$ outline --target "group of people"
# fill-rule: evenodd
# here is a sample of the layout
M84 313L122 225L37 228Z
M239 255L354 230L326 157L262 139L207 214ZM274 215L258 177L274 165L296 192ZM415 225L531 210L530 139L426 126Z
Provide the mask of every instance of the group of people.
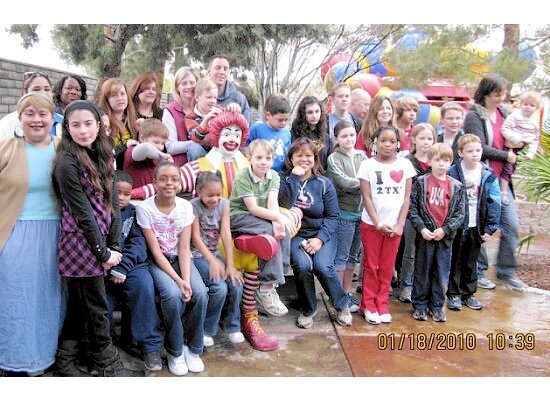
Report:
M261 329L258 312L281 317L289 312L276 291L292 270L300 312L296 324L302 329L312 328L317 310L315 276L332 303L337 324L351 326L353 312L360 312L369 324L390 323L389 293L396 270L400 301L412 302L412 318L445 322L444 306L457 311L466 306L479 311L484 306L475 296L478 287L495 288L485 274L488 263L483 243L499 229L501 234L496 277L516 289L527 286L515 275L519 223L514 205L511 178L519 149L528 146L527 158L535 155L539 133L529 118L540 105L540 98L532 92L521 96L519 110L508 117L501 107L509 84L499 75L489 75L481 80L469 111L453 101L442 106L442 129L439 133L429 124L414 125L419 106L413 98L372 97L365 91L340 82L331 89L332 113L326 114L324 103L314 96L303 97L289 129L291 107L285 95L274 93L265 100L262 120L251 124L250 108L245 96L228 80L230 64L226 55L212 56L204 79L192 67L179 68L172 83L173 101L161 109L155 76L139 75L129 88L116 77L104 81L96 105L86 100L86 85L79 76L66 76L52 89L48 77L41 73L26 73L17 111L0 120L0 178L2 202L0 240L0 327L0 357L0 370L38 375L53 365L59 376L135 376L123 366L111 335L110 319L118 302L131 339L139 344L146 370L161 370L163 348L170 373L178 376L206 369L200 354L214 344L220 328L235 345L248 340L256 350L271 351L279 347L278 339ZM362 272L360 301L352 293L352 281L357 270Z

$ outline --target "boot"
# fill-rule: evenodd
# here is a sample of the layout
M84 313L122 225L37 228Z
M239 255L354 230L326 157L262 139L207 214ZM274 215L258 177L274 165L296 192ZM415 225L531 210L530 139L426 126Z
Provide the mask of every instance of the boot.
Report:
M268 261L277 255L278 248L278 244L274 237L266 234L254 235L249 235L245 234L234 239L234 245L240 251L253 253L263 260Z
M63 377L87 377L91 376L77 367L79 344L78 340L63 340L59 345L56 356L56 368L55 375Z
M104 368L98 367L98 376L101 377L143 377L145 376L143 371L133 371L125 368L120 360L120 358L110 365Z
M242 312L241 329L243 334L249 341L254 349L261 351L270 351L278 349L279 344L276 338L268 335L264 332L259 323L258 314L258 310L246 312Z

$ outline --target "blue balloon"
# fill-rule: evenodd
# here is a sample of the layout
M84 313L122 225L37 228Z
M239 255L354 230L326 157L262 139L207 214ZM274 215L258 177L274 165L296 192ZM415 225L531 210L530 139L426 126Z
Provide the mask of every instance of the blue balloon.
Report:
M419 109L417 113L417 117L415 123L416 124L423 123L427 123L430 115L430 107L432 107L428 104L419 104Z
M536 67L535 62L537 58L537 55L534 49L530 47L528 43L523 42L519 44L519 49L518 57L523 60L529 62L529 66L526 72L519 77L523 80L528 78L534 71Z
M382 63L379 62L375 64L370 66L369 72L372 74L378 75L378 76L382 77L386 76L388 71L382 64Z
M329 71L333 71L334 75L334 82L343 82L346 78L359 73L367 73L359 66L358 66L356 62L347 62L343 61L335 64Z
M358 51L365 56L369 64L374 64L380 61L383 53L384 47L383 45L377 42L368 42Z
M392 93L390 96L392 100L396 100L402 97L406 96L411 97L418 101L419 100L427 100L427 97L419 91L415 89L401 89Z
M400 51L405 50L414 50L417 48L420 41L428 37L429 36L422 31L419 30L404 34L395 45L395 49Z

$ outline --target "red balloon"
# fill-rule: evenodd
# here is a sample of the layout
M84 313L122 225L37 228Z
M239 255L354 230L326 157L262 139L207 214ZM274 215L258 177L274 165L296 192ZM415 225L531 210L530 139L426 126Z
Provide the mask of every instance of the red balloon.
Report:
M321 67L321 79L324 81L326 73L330 70L331 67L337 63L342 61L351 62L356 62L356 61L352 54L348 53L341 53L335 55Z
M381 78L377 75L373 74L356 74L346 82L351 86L357 86L357 84L370 94L374 98L379 90L385 85Z

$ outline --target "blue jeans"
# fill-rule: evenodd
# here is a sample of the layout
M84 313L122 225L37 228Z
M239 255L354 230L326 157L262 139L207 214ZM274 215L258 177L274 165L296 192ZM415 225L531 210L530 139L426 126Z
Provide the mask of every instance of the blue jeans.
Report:
M189 302L185 303L181 292L175 281L159 267L151 267L151 274L160 297L164 323L166 328L165 341L165 350L173 356L181 356L184 342L194 354L202 354L203 346L204 324L208 301L208 291L198 271L191 261L190 276L192 296ZM181 276L177 256L175 257L167 257L175 271Z
M427 241L422 239L417 242L417 248L415 260L415 266L412 295L411 298L414 309L424 310L428 307L431 309L441 309L445 302L445 295L450 273L452 245L446 245L444 241Z
M515 254L519 241L519 220L516 209L512 192L509 190L508 195L510 204L506 205L502 204L501 209L501 214L500 225L501 233L496 262L496 272L499 277L511 276L515 276L515 268L517 268L517 262ZM485 244L482 246L477 265L478 275L483 274L489 267L488 257Z
M188 148L186 153L188 162L189 161L193 161L205 156L207 152L206 151L200 144L196 143L191 143Z
M125 282L121 285L117 284L111 284L108 286L109 316L110 319L115 306L115 296L117 295L110 290L120 288L124 290L124 295L123 299L130 315L130 327L131 335L142 345L143 353L154 352L161 351L163 340L159 327L159 317L157 311L155 300L155 288L153 279L150 272L150 268L158 268L148 263L143 263L128 272ZM125 319L123 315L123 325Z
M314 314L317 309L317 301L315 289L314 276L317 277L326 294L328 295L335 309L339 312L348 306L349 299L343 288L337 273L334 267L334 260L336 252L337 240L330 240L322 245L321 249L317 253L312 256L305 252L299 244L305 239L298 235L291 239L291 264L295 278L298 299L301 310L305 316L309 316Z
M359 263L359 257L361 249L361 239L360 234L361 220L360 216L356 219L352 220L340 218L339 221L337 233L337 247L334 264L336 271L343 271L346 269L354 270L357 263Z
M204 283L208 289L208 303L204 327L204 334L211 336L215 336L217 332L219 323L223 312L222 328L226 333L240 332L240 305L243 289L241 284L233 285L230 279L215 281L209 279L209 263L202 257L200 258L193 258L194 263L201 276ZM220 256L217 257L223 262Z
M400 288L408 287L412 287L413 283L415 259L417 231L409 220L406 218L403 235L404 245L401 267L399 275Z

